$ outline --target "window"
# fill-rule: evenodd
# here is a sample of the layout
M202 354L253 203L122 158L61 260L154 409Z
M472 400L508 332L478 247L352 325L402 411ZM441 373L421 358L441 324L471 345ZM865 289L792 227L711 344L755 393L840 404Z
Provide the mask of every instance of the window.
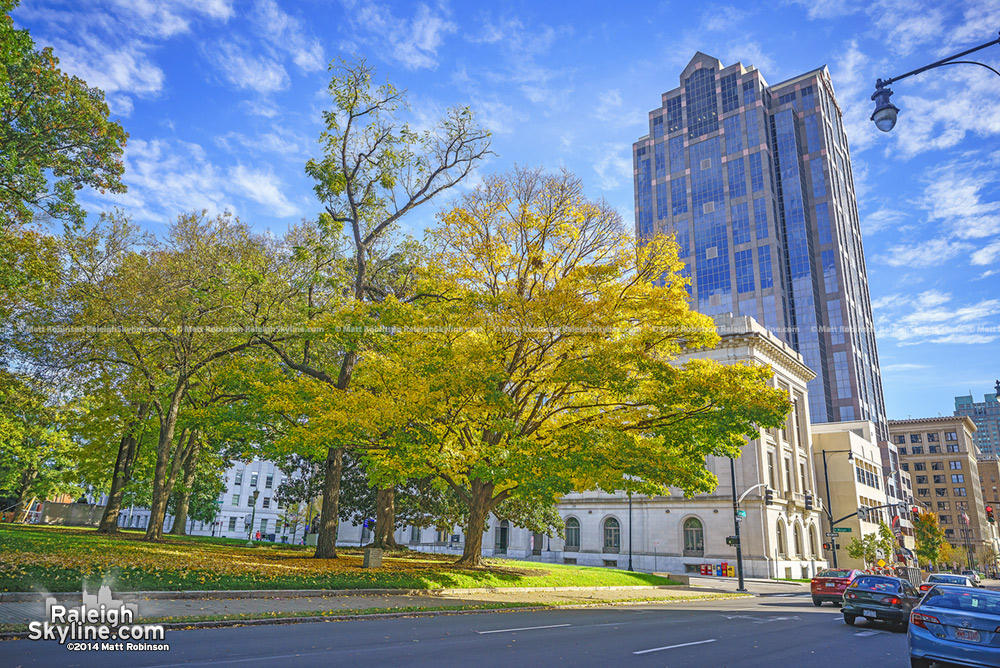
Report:
M931 469L934 470L944 470L943 462L932 462L931 465Z
M235 474L235 484L238 485L242 485L244 472L241 468L241 470L237 470Z
M267 518L261 519L259 531L263 534L267 532L269 521Z
M952 483L964 483L964 475L962 474L955 474L951 475Z
M259 472L255 471L251 473L250 482L250 486L254 487L258 486L257 485L259 474Z
M617 519L613 518L607 518L604 523L603 534L604 532L604 541L603 552L620 552L620 525Z
M927 441L928 443L933 442L938 442L938 434L936 433L929 433L925 436L927 436Z
M915 463L914 464L914 471L925 471L926 469L926 464L922 462L917 462Z
M910 451L912 455L923 454L923 450L922 446L918 446L914 445L915 446L912 446Z
M236 529L237 517L230 517L229 519L228 530L231 531L235 531Z
M945 483L945 476L943 475L933 475L933 480L935 484L941 484Z
M965 487L957 487L959 488L954 488L954 495L958 497L965 497L967 496Z
M792 478L792 464L790 458L785 458L785 491L789 492L793 491Z
M906 440L904 435L897 435L895 436L894 437L894 443L897 444L905 444Z
M961 470L962 468L962 462L953 460L949 462L950 469L955 470Z
M809 536L810 551L810 555L815 557L819 555L817 548L815 528L811 526L808 532Z
M959 448L957 444L946 444L946 451L950 453L955 453L959 452Z
M779 522L776 529L776 536L777 548L779 555L784 556L786 553L786 547L785 542L784 531L782 526Z
M946 497L947 495L947 488L935 488L935 490L936 496L941 497Z
M274 476L274 472L269 472L266 477L265 488L270 490L273 486Z
M250 494L252 495L248 495L247 503L248 507L253 507L255 503L254 495Z
M903 471L909 471L909 464L907 463L902 463L901 466Z
M945 435L945 440L948 441L957 441L957 432L952 431L950 432L946 432Z
M936 454L941 452L940 447L940 445L929 445L928 448L928 452L931 454Z
M287 531L283 531L285 527L281 519L276 519L275 526L275 533L287 533Z
M270 497L264 497L263 500L262 507L265 508L269 508L270 506L270 501L271 501Z
M768 480L772 488L777 488L777 480L775 475L774 456L774 452L767 452L768 470Z
M913 443L921 443L922 439L921 434L911 434L910 437L910 442Z
M954 534L954 529L945 529L945 534L946 538L950 538L954 537L955 533Z
M683 529L683 537L684 543L683 556L704 556L704 537L703 526L700 520L696 518L689 518L684 522Z
M925 488L918 488L917 493L918 491L918 496L922 497L926 497L929 496L929 489Z
M795 553L798 557L802 555L802 546L800 530L799 526L795 525L793 529L794 543Z
M937 509L940 510L948 510L950 507L950 502L944 501L938 501L937 504Z
M580 522L575 518L567 518L565 525L565 551L578 551L580 548Z
M908 454L907 453L907 449L905 447L901 447L897 450L899 450L899 454L904 455Z
M231 500L231 505L239 505L240 494L233 494Z
M928 484L928 476L924 475L919 475L921 476L916 476L916 483L919 484Z

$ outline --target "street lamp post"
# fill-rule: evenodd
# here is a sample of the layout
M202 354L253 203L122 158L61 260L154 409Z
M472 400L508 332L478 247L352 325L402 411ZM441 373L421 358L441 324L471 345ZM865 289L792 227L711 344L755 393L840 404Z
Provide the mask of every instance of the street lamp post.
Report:
M828 454L834 454L848 452L848 462L853 461L854 455L852 450L822 450L822 454L824 467L824 475L826 495L825 505L825 509L828 519L830 533L834 533L832 507L828 474L827 457ZM831 542L833 558L833 567L837 568L838 566L836 538L831 538Z
M252 511L250 526L248 534L248 542L247 547L253 547L253 541L252 541L254 522L255 524L255 517L256 503L259 496L259 490L254 490L252 497L253 498Z
M632 494L630 490L628 493L629 515L629 550L628 571L633 571L633 555L632 532Z
M738 580L738 592L746 592L744 576L740 527L741 521L739 515L739 501L737 497L736 484L735 459L730 456L731 471L734 521L734 525L736 542L737 566Z
M875 82L876 89L871 98L875 103L875 109L870 118L882 132L890 132L895 125L899 109L888 100L893 93L887 86L893 83L910 76L932 69L946 65L959 64L972 64L981 66L1000 76L1000 72L988 65L976 61L956 60L962 57L993 45L1000 44L1000 38L991 41L934 62L901 75L884 80L880 78Z

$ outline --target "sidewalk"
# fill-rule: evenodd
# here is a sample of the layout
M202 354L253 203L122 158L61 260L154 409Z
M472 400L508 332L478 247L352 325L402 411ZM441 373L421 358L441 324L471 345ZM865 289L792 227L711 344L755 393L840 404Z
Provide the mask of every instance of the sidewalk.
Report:
M374 593L353 594L348 592L332 592L328 595L304 595L293 590L281 592L265 592L265 597L246 597L252 592L232 592L241 597L221 598L227 592L210 592L214 597L192 598L193 592L177 592L178 598L153 598L147 598L126 592L114 594L124 602L137 604L139 619L154 619L178 622L188 618L213 618L246 615L270 617L304 615L338 616L370 613L461 608L490 608L526 606L580 605L649 600L663 601L701 599L733 596L733 592L714 588L680 586L656 587L549 588L540 589L446 590L440 592ZM0 624L26 624L31 621L43 619L45 604L40 594L35 600L0 602ZM71 605L79 605L79 599L63 595L59 601Z

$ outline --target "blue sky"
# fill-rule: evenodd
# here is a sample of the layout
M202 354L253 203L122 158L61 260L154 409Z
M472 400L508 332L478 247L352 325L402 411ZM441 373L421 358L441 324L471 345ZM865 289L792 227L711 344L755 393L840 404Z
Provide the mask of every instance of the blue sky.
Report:
M87 192L82 197L91 212L119 206L154 231L182 211L230 209L255 227L281 233L289 224L319 211L303 163L316 155L330 61L358 53L410 96L412 124L426 128L451 105L470 105L493 132L494 157L480 169L483 174L521 164L569 169L582 177L591 196L607 198L631 225L634 218L630 145L646 131L646 117L698 49L723 61L755 65L772 84L825 64L830 68L851 145L888 414L891 419L951 414L955 394L984 394L1000 374L1000 77L973 65L944 67L897 83L893 100L902 110L896 130L882 135L869 120L874 79L894 76L995 37L1000 29L1000 0L943 3L900 0L793 0L765 3L616 2L428 2L225 0L24 0L14 14L16 25L30 29L38 45L52 45L64 69L103 89L130 137L126 155L128 194L108 198ZM407 219L406 230L418 235L444 202ZM978 58L1000 69L1000 45L979 53Z

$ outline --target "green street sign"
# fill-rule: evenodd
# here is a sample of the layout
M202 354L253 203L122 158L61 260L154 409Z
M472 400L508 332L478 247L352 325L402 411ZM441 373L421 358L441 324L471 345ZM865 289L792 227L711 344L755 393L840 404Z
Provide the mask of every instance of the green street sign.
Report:
M851 528L847 527L834 527L833 530L834 532L841 533L851 532L852 530Z
M737 510L737 516L740 517L745 518L746 516L746 511L744 510Z

